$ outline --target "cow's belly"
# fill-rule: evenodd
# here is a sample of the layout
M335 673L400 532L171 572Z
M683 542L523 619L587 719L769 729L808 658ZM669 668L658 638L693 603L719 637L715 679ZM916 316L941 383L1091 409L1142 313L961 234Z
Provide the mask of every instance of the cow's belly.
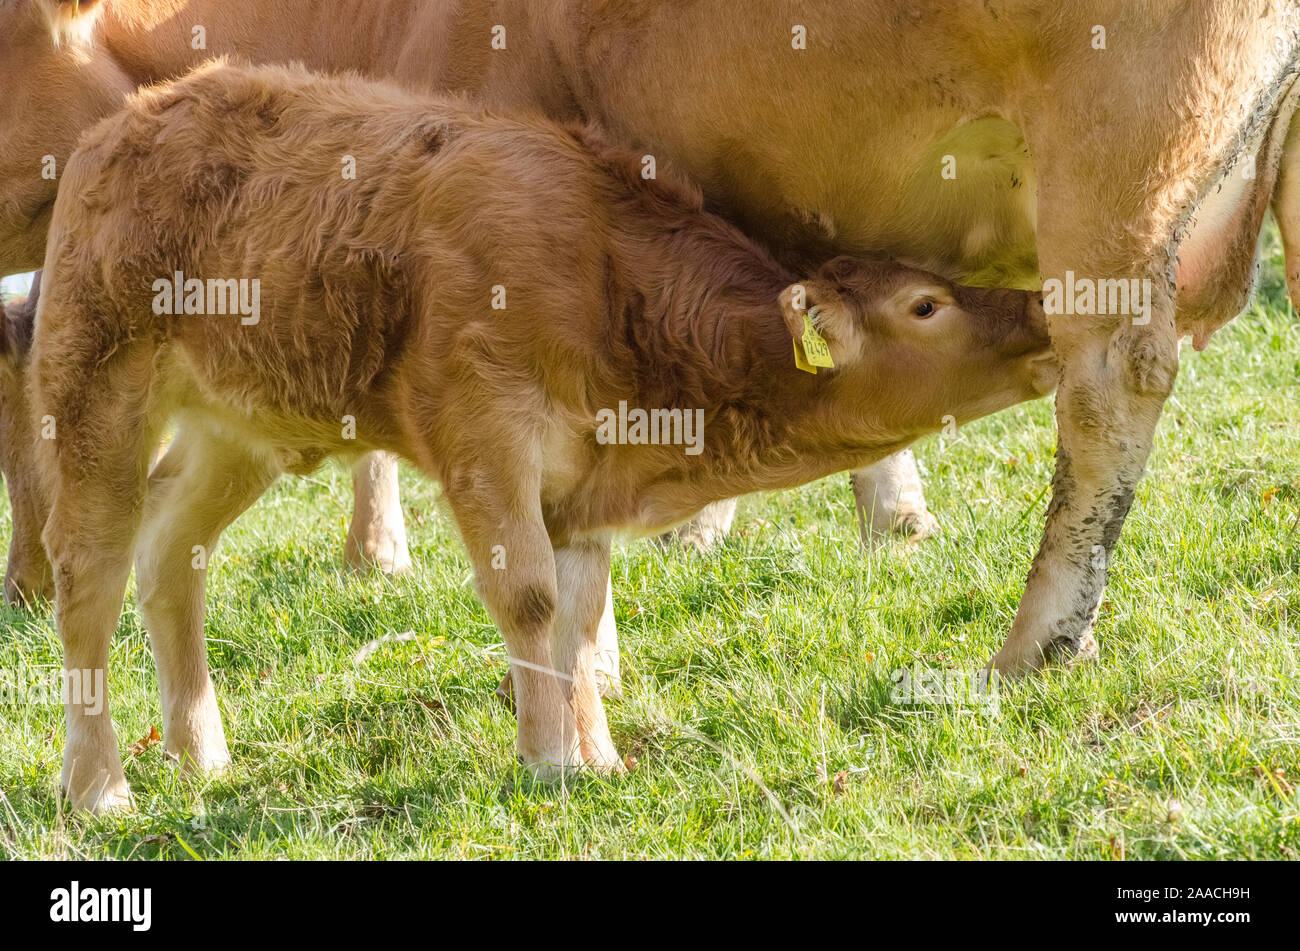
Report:
M913 122L899 121L881 128L833 126L816 135L809 128L769 129L763 135L743 124L715 130L713 135L692 135L690 128L671 130L661 142L653 130L629 129L631 136L664 152L674 167L681 168L701 184L707 197L752 236L767 243L782 260L798 269L809 268L841 253L899 258L965 283L1031 289L1038 286L1035 207L1036 183L1033 165L1019 128L1001 118L964 119L958 114L932 114Z

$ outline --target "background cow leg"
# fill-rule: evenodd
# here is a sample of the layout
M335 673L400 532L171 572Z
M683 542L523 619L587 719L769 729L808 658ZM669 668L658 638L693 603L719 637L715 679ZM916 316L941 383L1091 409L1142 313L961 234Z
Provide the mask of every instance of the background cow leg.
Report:
M375 452L363 456L353 465L354 511L345 546L345 560L355 570L362 571L377 568L389 574L400 574L411 566L399 493L397 457L391 453Z
M33 465L31 459L22 459L23 472L15 474L6 480L12 513L12 534L4 580L4 598L12 606L33 606L51 593L52 571L40 536L48 514L48 507L36 473L27 470Z
M204 635L206 569L222 531L264 492L279 474L273 459L252 453L236 441L218 438L201 428L191 426L181 430L151 474L136 557L138 604L153 647L164 723L163 734L166 752L178 760L183 771L200 773L223 768L231 761L207 662Z
M595 676L597 688L601 697L622 699L621 669L618 638L613 606L612 580L607 573L605 598L602 613L599 619L595 647Z
M666 542L676 539L683 547L692 548L701 552L708 552L727 535L731 528L737 504L737 499L727 499L707 506L688 521L676 528L660 536L661 541Z
M938 521L929 513L913 452L908 448L867 468L854 471L850 476L863 544L870 545L876 536L895 533L916 543L938 532Z

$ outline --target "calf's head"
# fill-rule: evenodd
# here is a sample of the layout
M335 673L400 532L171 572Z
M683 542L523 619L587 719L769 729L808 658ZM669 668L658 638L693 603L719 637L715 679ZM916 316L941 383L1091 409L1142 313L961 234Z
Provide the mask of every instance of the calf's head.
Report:
M802 337L807 315L828 346L836 368L825 384L834 390L827 395L845 425L869 440L907 439L941 429L950 422L962 423L1050 392L1055 388L1058 369L1052 353L1040 295L1036 292L959 286L928 272L894 262L840 257L826 264L814 277L786 289L781 296L782 311L791 334Z

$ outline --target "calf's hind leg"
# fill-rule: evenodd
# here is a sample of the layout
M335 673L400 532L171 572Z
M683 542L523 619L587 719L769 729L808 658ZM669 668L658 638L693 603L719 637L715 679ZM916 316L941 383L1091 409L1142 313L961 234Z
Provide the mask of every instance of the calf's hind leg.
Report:
M204 635L206 571L222 531L263 494L279 473L271 454L248 449L245 443L215 433L200 424L187 423L151 474L136 556L138 603L155 655L163 717L165 750L188 772L205 772L225 767L230 758L206 658Z
M152 354L144 346L124 347L103 364L89 356L86 366L75 365L76 350L55 345L45 348L36 368L36 410L57 420L57 438L41 442L39 451L51 494L51 510L43 535L55 579L55 619L64 650L66 741L62 774L62 787L75 808L99 812L129 806L130 797L111 719L107 689L107 664L111 639L120 616L145 490L147 471L158 432L146 420Z

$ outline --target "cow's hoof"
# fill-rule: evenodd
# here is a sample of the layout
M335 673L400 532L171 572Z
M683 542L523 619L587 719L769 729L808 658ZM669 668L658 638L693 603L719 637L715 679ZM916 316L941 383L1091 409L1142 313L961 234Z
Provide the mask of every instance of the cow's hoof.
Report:
M197 778L208 777L225 772L232 765L232 760L223 740L220 747L193 754L190 749L175 751L164 747L164 752L168 759L176 763L182 776L186 778Z
M519 755L518 761L528 773L533 782L544 784L554 784L573 778L581 772L583 766L582 762L563 763L553 760L549 757L544 757L532 760ZM560 756L553 759L560 760Z
M936 518L925 509L918 512L898 512L892 521L891 530L897 536L910 543L915 544L939 534L940 527Z
M34 610L47 603L50 597L49 574L38 574L16 573L11 569L4 579L4 598L8 605L16 609Z
M1071 666L1087 663L1092 663L1100 661L1099 645L1092 632L1086 632L1073 644L1068 655L1063 655L1063 659Z
M409 571L412 565L405 539L389 540L370 543L363 546L349 537L345 550L345 560L350 569L356 574L366 574L377 571L390 576L397 576Z

